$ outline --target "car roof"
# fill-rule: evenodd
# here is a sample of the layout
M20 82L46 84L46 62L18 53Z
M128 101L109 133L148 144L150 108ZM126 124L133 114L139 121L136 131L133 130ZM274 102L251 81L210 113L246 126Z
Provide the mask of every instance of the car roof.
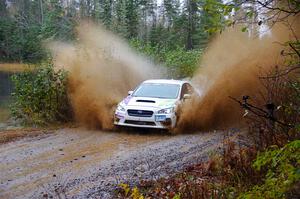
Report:
M170 84L177 84L181 85L185 83L189 83L188 81L182 80L166 79L149 79L151 80L147 80L142 83L155 83Z

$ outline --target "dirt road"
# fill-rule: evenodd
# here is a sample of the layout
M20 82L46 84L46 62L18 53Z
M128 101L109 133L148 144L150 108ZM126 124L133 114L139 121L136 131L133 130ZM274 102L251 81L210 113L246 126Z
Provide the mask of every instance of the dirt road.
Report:
M218 132L210 133L202 133L187 135L178 135L174 136L161 133L151 133L133 132L127 133L117 132L91 131L75 128L59 130L53 133L20 140L0 145L0 198L41 198L52 195L56 198L58 194L65 194L71 198L111 198L116 185L122 182L133 184L137 182L141 179L156 179L182 169L191 163L205 160L209 155L218 149L221 145L223 134Z

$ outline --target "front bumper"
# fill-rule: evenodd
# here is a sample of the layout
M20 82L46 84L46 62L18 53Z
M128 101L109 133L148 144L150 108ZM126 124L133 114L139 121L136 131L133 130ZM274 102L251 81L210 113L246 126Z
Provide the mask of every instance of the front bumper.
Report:
M165 114L156 114L155 111L151 117L144 117L132 116L128 115L127 111L123 112L116 111L115 113L114 120L114 124L118 126L124 126L133 127L146 128L165 129L169 129L175 127L176 121L176 117L175 113ZM165 116L166 119L163 121L156 121L156 116Z

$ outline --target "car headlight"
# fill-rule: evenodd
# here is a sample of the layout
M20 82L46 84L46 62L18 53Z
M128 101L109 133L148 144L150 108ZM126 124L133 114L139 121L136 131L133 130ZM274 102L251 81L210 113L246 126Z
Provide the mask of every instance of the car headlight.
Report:
M125 112L125 108L123 107L124 106L118 105L116 110L121 112Z
M162 109L158 111L158 114L169 114L174 112L174 107L172 107L168 108Z

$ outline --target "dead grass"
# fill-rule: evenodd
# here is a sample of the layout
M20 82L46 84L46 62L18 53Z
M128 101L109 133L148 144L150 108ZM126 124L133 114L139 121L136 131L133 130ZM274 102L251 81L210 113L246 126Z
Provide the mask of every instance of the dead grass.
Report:
M74 128L78 127L74 124L72 123L66 123L64 124L59 124L55 125L55 124L50 127L44 128L24 128L20 129L6 130L0 131L0 144L2 144L18 140L19 139L26 137L33 137L44 134L50 134L55 132L59 129L66 128Z
M3 72L20 72L24 71L27 67L27 64L15 63L0 63L0 71Z
M38 129L21 129L23 130L17 129L19 130L8 130L0 131L0 144L3 144L9 142L14 141L21 138L28 137L33 137L38 135L45 134L53 133L53 131L50 131Z

